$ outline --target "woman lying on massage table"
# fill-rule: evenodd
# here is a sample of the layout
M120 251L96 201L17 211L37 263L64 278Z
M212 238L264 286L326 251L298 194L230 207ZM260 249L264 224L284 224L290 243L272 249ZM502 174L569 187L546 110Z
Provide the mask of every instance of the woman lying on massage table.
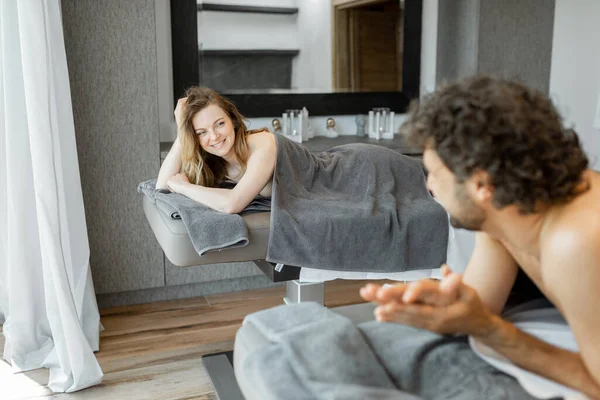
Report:
M186 98L179 100L175 112L179 131L178 138L162 166L156 184L157 189L169 189L173 194L160 193L162 200L177 208L185 225L223 233L223 243L210 243L211 250L236 242L247 233L241 231L226 239L226 230L244 223L236 218L226 218L232 225L206 224L199 222L198 215L206 208L229 214L241 214L260 195L269 197L270 220L266 259L271 263L345 271L397 272L410 270L438 268L447 256L448 215L428 192L422 167L416 160L387 147L363 143L352 143L338 146L316 153L282 135L276 135L265 129L257 131L247 131L242 116L230 102L210 89L196 87L189 90ZM207 243L195 243L195 249L200 252L207 247ZM234 182L234 188L222 188L229 180ZM200 236L194 232L194 241Z
M179 99L174 113L178 129L177 137L160 169L156 185L157 189L168 189L172 192L179 193L215 210L226 213L239 213L258 195L270 197L272 188L272 179L276 161L276 144L274 136L267 128L256 130L247 130L243 117L231 102L211 89L200 87L192 87L186 93L186 98ZM236 182L235 188L227 189L215 187L223 180Z

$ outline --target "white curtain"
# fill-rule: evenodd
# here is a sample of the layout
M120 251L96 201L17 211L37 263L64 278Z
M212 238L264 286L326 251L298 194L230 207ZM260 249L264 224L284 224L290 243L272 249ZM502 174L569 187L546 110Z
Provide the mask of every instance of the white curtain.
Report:
M100 383L103 374L93 352L99 349L99 315L89 267L89 250L78 164L67 67L59 0L0 0L0 192L0 322L4 321L5 348L3 358L11 364L14 373L43 367L50 368L48 387L55 392L72 392Z

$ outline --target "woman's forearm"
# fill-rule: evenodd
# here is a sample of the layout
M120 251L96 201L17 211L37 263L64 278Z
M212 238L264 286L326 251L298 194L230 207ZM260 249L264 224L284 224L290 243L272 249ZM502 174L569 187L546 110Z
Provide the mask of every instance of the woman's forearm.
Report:
M181 166L181 146L178 137L173 144L170 150L162 164L159 172L156 184L156 189L167 189L167 183L170 178L176 174L180 172Z
M188 183L183 185L182 185L178 192L195 201L220 212L229 213L235 213L240 211L232 209L232 197L233 193L231 189L215 188L204 187L202 186Z

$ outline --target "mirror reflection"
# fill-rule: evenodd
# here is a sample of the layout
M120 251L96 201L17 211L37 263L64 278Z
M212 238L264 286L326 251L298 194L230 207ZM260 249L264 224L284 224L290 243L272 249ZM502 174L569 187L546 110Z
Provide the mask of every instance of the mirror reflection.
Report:
M403 0L218 0L198 1L198 26L199 82L220 92L229 94L284 93L375 92L402 90L403 20Z

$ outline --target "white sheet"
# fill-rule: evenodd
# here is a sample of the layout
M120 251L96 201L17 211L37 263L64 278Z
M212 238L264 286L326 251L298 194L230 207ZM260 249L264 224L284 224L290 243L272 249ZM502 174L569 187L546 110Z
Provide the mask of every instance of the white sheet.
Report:
M357 272L340 271L306 268L302 268L300 272L300 282L323 282L337 279L356 280L383 280L406 281L413 281L433 277L435 270L428 269L412 271L392 273Z

